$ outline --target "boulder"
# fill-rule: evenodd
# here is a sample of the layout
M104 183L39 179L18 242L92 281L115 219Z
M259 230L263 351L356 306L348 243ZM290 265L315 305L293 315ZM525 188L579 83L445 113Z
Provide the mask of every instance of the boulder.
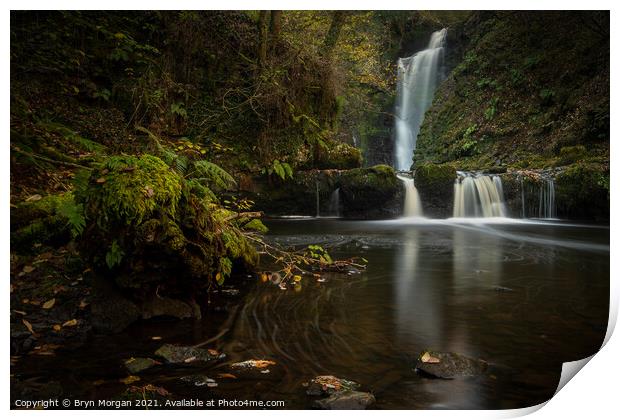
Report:
M323 376L318 376L309 381L306 393L313 396L328 396L341 391L350 391L358 389L360 386L358 383L344 379L341 379L331 375L327 375Z
M356 410L365 409L376 402L375 398L371 393L354 391L341 391L333 394L329 397L324 399L318 400L313 403L313 407L315 408L331 410Z
M174 364L201 362L206 363L224 359L226 355L211 349L207 350L188 346L179 346L168 344L163 344L154 354L166 360L166 362Z
M426 351L422 353L415 366L416 370L425 374L436 378L449 379L465 376L474 376L482 374L486 369L488 365L485 361L478 359L474 359L455 353L450 353L430 351Z

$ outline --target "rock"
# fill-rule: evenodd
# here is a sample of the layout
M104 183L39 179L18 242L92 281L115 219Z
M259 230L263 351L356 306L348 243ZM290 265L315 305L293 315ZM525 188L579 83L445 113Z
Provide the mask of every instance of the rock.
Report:
M214 379L210 378L205 375L191 375L189 376L185 376L180 378L182 381L190 383L198 387L206 386L211 387L217 387L218 383Z
M132 358L125 361L124 364L125 366L131 374L135 374L141 372L150 368L160 363L150 358Z
M416 364L415 369L433 377L445 379L450 379L461 376L475 376L483 373L486 369L488 365L485 361L478 359L472 359L456 353L449 353L430 351L426 351L421 355Z
M168 316L180 319L190 318L195 316L193 307L186 303L180 300L167 297L154 296L142 305L142 318L147 319L158 316Z
M326 396L343 391L350 391L358 389L360 386L358 383L344 379L341 379L331 375L327 375L323 376L318 376L309 381L306 394L316 396Z
M210 362L223 359L227 356L223 353L220 353L214 350L207 350L198 348L172 345L170 344L163 344L154 354L163 358L169 363L175 363Z
M453 208L454 183L456 178L456 168L448 164L436 164L426 163L419 166L415 172L415 185L418 191L424 207L424 215L428 217L441 218L452 217Z
M93 328L98 332L109 333L116 333L122 331L135 321L141 317L141 312L137 305L127 298L123 296L112 281L98 277L93 282L93 301L91 307Z
M348 410L365 409L376 402L375 398L371 393L354 391L341 391L333 394L329 397L324 399L318 400L313 403L313 407L315 408L331 410Z
M234 375L243 379L273 379L282 375L282 369L278 366L276 362L269 360L248 360L240 362L232 363L230 368L234 371Z

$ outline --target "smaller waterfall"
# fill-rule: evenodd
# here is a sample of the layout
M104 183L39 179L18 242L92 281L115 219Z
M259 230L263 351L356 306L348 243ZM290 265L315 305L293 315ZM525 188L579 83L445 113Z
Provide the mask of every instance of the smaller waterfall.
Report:
M523 175L519 175L520 186L521 192L521 198L522 214L522 218L526 219L526 213L525 194L523 179Z
M543 180L543 183L540 188L539 199L539 218L556 218L557 216L555 201L555 187L553 178L547 178Z
M415 186L414 179L400 175L397 175L398 179L399 179L403 182L405 189L405 199L403 215L405 217L423 217L423 212L420 198L416 187Z
M320 182L316 181L316 217L319 218L320 216L320 206L319 189L319 183Z
M336 217L340 217L340 188L337 188L331 193L328 208L328 212L330 216Z
M454 197L453 216L458 218L469 217L506 217L506 213L501 178L497 176L492 176L461 172L458 171L454 186Z

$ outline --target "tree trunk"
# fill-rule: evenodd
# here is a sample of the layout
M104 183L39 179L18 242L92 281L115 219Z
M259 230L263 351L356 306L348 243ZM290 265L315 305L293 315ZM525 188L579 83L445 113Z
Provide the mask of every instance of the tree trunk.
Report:
M345 21L346 15L346 11L334 11L333 14L331 24L328 32L325 38L323 46L323 54L326 58L330 58L333 50L338 41L342 27Z
M271 13L271 41L273 46L275 46L279 38L281 30L281 24L282 10L272 10Z
M267 55L267 43L269 20L269 11L260 11L259 18L258 26L259 30L259 40L258 59L260 67L264 67L266 63Z

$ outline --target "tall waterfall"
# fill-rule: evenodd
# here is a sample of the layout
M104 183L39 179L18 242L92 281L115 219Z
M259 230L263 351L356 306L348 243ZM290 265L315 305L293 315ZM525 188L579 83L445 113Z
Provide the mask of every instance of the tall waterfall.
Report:
M506 217L506 213L501 178L497 176L490 176L486 175L458 172L454 187L454 196L453 217Z
M409 170L412 164L413 156L417 138L426 110L430 107L436 87L443 78L443 65L445 41L447 32L445 28L432 34L428 48L406 58L398 59L397 90L395 129L395 165L397 170Z
M423 212L420 198L416 187L415 186L414 179L400 175L396 176L404 183L405 191L405 197L404 210L403 215L406 217L423 217Z

